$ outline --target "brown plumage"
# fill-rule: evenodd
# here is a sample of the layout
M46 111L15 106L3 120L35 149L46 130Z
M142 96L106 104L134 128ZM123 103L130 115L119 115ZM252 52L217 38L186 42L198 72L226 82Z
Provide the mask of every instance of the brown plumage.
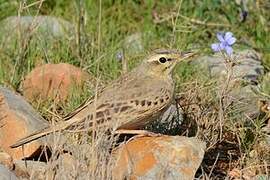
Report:
M136 68L132 71L122 76L102 90L102 91L79 108L69 116L62 122L54 126L49 127L34 133L20 140L10 147L17 147L54 132L66 130L74 130L87 129L91 130L94 120L98 126L104 126L109 127L113 130L122 129L130 129L134 130L143 128L147 123L157 118L166 108L172 101L174 90L174 83L172 77L172 71L176 64L181 60L190 57L194 54L189 52L185 53L181 53L177 51L169 50L156 50L149 56Z

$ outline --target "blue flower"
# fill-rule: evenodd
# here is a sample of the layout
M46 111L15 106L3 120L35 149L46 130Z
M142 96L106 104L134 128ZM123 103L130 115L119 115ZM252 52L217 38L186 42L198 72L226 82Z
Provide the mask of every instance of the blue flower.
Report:
M215 43L211 45L212 50L215 52L217 52L225 50L225 51L227 55L231 55L233 52L233 50L232 45L236 42L236 38L234 36L233 38L233 33L229 32L224 33L226 34L222 33L217 33L217 38L219 41L219 43Z

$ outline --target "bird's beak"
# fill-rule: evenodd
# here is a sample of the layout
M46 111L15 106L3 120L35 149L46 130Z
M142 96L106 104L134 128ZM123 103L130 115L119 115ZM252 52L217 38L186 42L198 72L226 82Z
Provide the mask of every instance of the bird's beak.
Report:
M181 52L180 55L181 57L180 58L181 60L188 59L195 56L197 53L193 51L188 51L184 52Z

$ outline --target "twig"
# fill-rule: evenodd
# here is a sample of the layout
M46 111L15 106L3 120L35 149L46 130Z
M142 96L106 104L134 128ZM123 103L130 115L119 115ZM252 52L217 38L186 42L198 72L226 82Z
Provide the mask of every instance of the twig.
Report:
M178 16L183 19L190 22L191 23L199 25L216 27L229 27L232 25L228 24L224 24L209 22L202 21L197 19L188 17L180 14L178 13L172 12L172 13L163 18L156 17L154 20L154 23L158 24L163 22L168 21L173 18L178 17Z
M210 171L209 176L210 178L211 176L213 171L218 160L220 153L218 153L218 154L213 165L213 166Z
M22 10L29 8L36 5L40 3L42 3L46 0L41 0L34 2L28 5L23 7Z
M84 9L83 3L84 5L84 0L79 0L78 5L78 15L77 32L77 40L76 38L77 46L78 56L80 60L80 66L81 68L83 64L82 51L82 34L84 23L84 17L83 13L84 11L83 7Z
M208 26L223 27L229 27L232 25L226 24L213 23L211 22L207 23L207 22L192 18L190 18L186 16L179 14L180 17L186 20L191 22L192 23L200 25Z
M13 82L15 78L16 77L21 73L23 72L22 68L24 67L26 58L27 58L27 54L31 40L32 40L33 32L38 26L38 23L36 23L38 14L39 14L41 8L43 3L46 0L40 0L39 3L38 9L36 13L35 17L28 28L27 29L28 33L25 34L25 37L22 38L22 36L21 27L18 28L18 33L20 44L19 53L18 51L18 56L13 69L13 73L11 81ZM21 2L19 7L18 14L18 21L20 21L22 11L25 9L25 2ZM21 22L18 22L19 26L21 26Z
M123 48L122 53L122 60L121 58L122 66L122 73L126 73L128 70L128 65L127 60L125 56L125 52Z
M176 35L175 37L176 27L177 23L180 12L181 6L182 4L182 0L180 0L177 12L176 17L175 15L175 21L173 21L174 18L172 18L173 27L173 41L172 41L174 44L175 40Z

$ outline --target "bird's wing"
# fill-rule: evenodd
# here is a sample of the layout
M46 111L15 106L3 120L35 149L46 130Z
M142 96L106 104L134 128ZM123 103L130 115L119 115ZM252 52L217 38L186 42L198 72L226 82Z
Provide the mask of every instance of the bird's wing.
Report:
M95 95L93 96L92 96L86 100L73 111L68 114L62 118L66 121L70 119L75 115L78 114L80 111L84 109L92 103L96 95ZM97 89L97 96L103 92L105 88L104 87L102 88Z
M64 115L63 120L67 121L86 108L90 106L93 102L95 98L96 95L98 99L102 94L104 97L104 92L109 91L111 90L109 89L117 89L117 87L120 87L123 82L126 83L128 83L128 81L122 81L127 77L129 77L129 73L125 74L120 77L112 82L109 86L105 87L99 88L94 96L92 96L85 101L73 111L65 116Z
M79 106L73 111L65 116L64 115L63 120L67 121L68 120L72 118L73 116L77 114L88 106L93 102L93 96L92 96L89 98Z
M128 119L126 118L118 129L139 129L146 126L145 125L149 122L153 120L161 114L168 106L171 102L172 100L172 96L173 92L165 88L160 87L160 89L153 90L145 93L136 104L136 106L131 106L130 112L131 111L137 111L135 112L137 113L133 114L132 119ZM127 114L128 118L129 114Z

